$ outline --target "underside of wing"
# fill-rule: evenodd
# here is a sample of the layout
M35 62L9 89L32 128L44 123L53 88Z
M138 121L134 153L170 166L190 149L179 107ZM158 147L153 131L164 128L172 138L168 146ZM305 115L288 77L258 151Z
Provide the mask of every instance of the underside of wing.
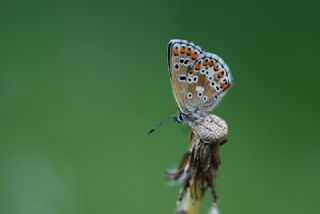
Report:
M201 47L197 46L194 44L185 40L170 40L168 47L168 61L169 73L174 97L179 108L183 113L189 113L195 111L194 106L190 104L188 96L186 92L188 85L188 72L193 65L196 60L203 57L204 55Z
M199 114L203 113L207 113L211 111L218 103L230 87L231 85L231 75L230 71L228 67L221 58L214 54L208 53L204 53L204 56L196 60L193 65L189 69L187 75L187 79L188 85L187 89L188 103L194 107Z

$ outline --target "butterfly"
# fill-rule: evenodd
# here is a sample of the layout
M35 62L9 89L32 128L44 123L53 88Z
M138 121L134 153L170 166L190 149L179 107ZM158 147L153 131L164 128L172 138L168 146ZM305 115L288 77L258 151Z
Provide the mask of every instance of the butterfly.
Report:
M169 40L167 58L168 56L168 67L172 91L179 110L180 111L167 119L172 118L179 123L186 123L191 127L200 120L206 117L221 100L232 85L232 79L230 70L224 60L215 54L207 52L197 45L189 41L177 39ZM158 124L156 128L150 130L149 133L151 133L166 121L165 119Z

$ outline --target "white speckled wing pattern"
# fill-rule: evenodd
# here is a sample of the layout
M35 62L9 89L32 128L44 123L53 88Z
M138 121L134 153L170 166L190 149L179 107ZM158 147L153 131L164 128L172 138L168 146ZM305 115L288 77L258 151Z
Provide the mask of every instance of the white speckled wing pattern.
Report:
M231 74L229 68L220 57L214 54L206 52L200 47L192 43L185 40L170 40L168 48L168 60L169 70L173 93L180 111L188 115L199 116L209 113L218 103L231 85Z
M189 101L187 97L188 96L186 92L187 88L187 72L197 59L203 57L203 53L202 48L192 43L185 40L170 40L168 47L168 65L173 94L179 108L181 112L188 114L193 112L195 110Z

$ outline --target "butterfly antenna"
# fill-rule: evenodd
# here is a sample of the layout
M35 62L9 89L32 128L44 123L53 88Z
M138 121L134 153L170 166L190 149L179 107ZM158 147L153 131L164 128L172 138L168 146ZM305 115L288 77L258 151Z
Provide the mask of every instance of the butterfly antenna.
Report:
M172 115L168 117L169 118L164 119L157 124L154 128L148 130L148 133L149 135L159 128L161 126L167 122L168 120L172 119L177 115L175 114Z

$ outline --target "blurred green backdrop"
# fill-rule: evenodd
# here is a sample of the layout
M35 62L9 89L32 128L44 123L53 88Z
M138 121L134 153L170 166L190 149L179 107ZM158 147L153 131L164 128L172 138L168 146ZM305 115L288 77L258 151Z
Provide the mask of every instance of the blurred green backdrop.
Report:
M218 183L221 210L226 214L319 213L320 181L320 147L318 134L319 122L319 92L320 24L319 1L256 1L252 0L236 1L106 1L99 0L61 1L23 1L1 0L0 7L0 214L27 214L148 213L158 214L173 213L179 187L168 187L163 175L163 169L175 166L187 148L187 128L171 122L149 137L145 131L165 117L177 111L171 91L166 64L166 47L169 40L175 38L188 39L223 57L230 67L233 74L235 85L214 112L229 122L230 130L229 141L222 149L222 165L219 172ZM201 211L206 214L210 201L208 197Z

